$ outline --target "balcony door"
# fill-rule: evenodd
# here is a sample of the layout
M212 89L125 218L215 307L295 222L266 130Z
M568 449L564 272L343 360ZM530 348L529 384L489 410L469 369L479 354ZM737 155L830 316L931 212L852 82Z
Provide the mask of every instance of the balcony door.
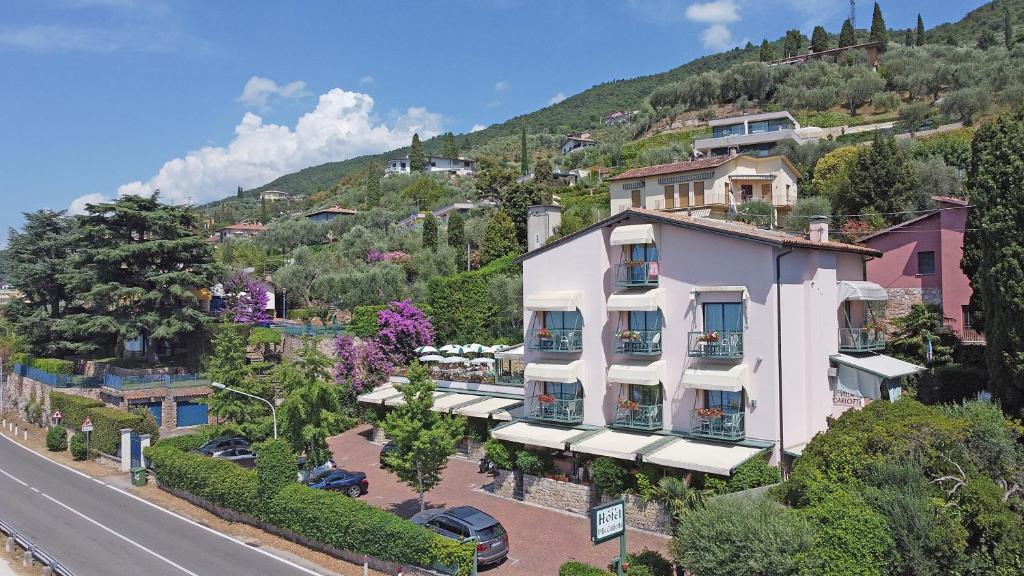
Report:
M636 331L656 331L661 329L661 315L659 311L632 311L627 313L628 319L629 329Z
M743 393L713 390L704 390L704 407L708 409L719 409L724 414L733 414L743 412Z
M552 330L578 330L581 326L581 317L579 311L548 311L543 313L543 327Z
M705 303L703 307L704 332L709 332L713 331L718 333L729 332L743 333L743 307L742 303Z
M629 281L630 284L645 284L657 278L658 274L658 269L657 265L658 257L658 250L656 244L636 244L627 247L627 259L637 264L632 265L628 267Z

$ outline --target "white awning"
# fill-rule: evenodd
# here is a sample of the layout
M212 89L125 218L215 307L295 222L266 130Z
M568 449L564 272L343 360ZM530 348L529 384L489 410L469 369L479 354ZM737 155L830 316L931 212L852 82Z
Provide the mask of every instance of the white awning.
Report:
M570 449L575 452L604 456L630 461L635 461L639 452L644 448L664 439L662 435L630 433L610 430L605 430L597 434L588 437L577 443L570 443Z
M581 291L569 290L564 291L547 291L531 293L526 296L524 304L524 308L531 311L573 311L579 309L579 302L581 298Z
M740 292L743 300L749 300L749 292L745 286L727 286L711 286L693 287L690 292L691 299L695 299L698 294L716 292Z
M404 395L401 395L389 398L384 401L384 406L400 406L405 404L405 400ZM444 392L434 391L433 396L435 403L437 402L439 398L447 394Z
M731 366L707 366L703 368L689 368L684 372L682 381L685 388L736 392L746 388L748 397L752 397L749 382L749 366L742 364Z
M838 281L838 291L839 301L883 301L888 300L888 294L886 290L879 285L871 282L863 281Z
M607 380L611 383L645 385L658 386L664 379L664 360L659 360L648 363L620 363L612 364L608 369Z
M572 383L583 380L583 371L584 365L582 360L576 359L577 360L554 361L548 361L543 363L533 362L526 364L524 374L525 381L542 381L568 383Z
M401 395L401 392L389 383L370 392L357 396L357 401L362 403L375 404L380 404L387 399Z
M637 225L627 225L619 226L613 229L610 236L610 245L618 245L651 244L655 242L654 224L639 224Z
M454 414L471 417L484 418L490 417L495 420L511 421L512 417L509 410L517 405L522 404L523 400L507 398L490 397L478 402L460 407L453 410Z
M451 412L453 408L465 404L474 403L484 399L486 397L477 395L457 393L451 393L444 396L436 398L431 409L437 412L447 413Z
M545 426L523 422L516 422L509 425L496 428L491 431L491 436L501 440L561 450L565 450L568 442L574 437L587 433L580 430Z
M650 289L633 289L616 292L609 296L607 308L609 312L626 311L656 311L663 307L663 291L659 288L652 288Z
M736 445L713 444L685 439L680 439L650 453L642 456L644 462L665 466L721 475L729 475L741 464L759 453L762 449Z
M927 368L884 355L875 355L863 357L856 357L844 354L836 354L831 356L831 360L841 365L845 365L888 379L896 378L924 371Z
M494 352L494 357L497 359L505 359L522 358L524 355L524 347L521 343L519 346L510 347L500 351Z

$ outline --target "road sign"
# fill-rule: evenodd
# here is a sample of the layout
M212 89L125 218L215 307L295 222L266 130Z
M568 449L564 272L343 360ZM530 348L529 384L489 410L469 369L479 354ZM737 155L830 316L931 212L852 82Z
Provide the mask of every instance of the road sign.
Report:
M52 420L58 422L62 419L62 415L60 411L55 409L52 415Z
M93 432L93 424L90 417L87 416L84 420L81 426L81 432Z
M618 537L625 532L625 516L624 501L620 499L597 506L590 509L591 541L596 544Z

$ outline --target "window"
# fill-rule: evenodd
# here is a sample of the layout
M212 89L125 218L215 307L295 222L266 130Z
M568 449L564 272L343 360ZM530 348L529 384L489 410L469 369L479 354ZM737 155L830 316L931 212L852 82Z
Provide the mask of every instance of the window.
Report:
M703 316L704 326L703 328L705 332L715 331L718 332L743 332L743 320L742 303L705 303L703 307L704 314Z
M971 315L971 310L969 305L961 305L962 315L962 327L965 329L972 329L973 327Z
M647 262L654 262L658 260L658 250L656 245L652 244L637 244L629 246L629 258L633 260L641 260Z
M406 163L404 162L401 163L401 168L404 170L406 167Z
M936 270L935 253L934 251L921 251L917 253L917 274L920 275L935 274Z
M763 121L749 122L749 133L751 134L767 132L769 131L769 121L765 120Z
M694 200L693 204L696 206L701 206L705 204L704 195L704 181L697 181L693 183L694 195Z
M580 397L581 388L579 383L544 382L544 393L555 397L560 400L568 400Z
M633 208L642 208L642 190L631 190L631 204Z
M543 325L550 330L557 330L566 329L570 330L579 329L581 324L581 317L579 311L549 311L543 313Z
M680 183L679 187L680 207L688 207L690 204L690 183Z
M741 186L741 202L747 202L753 200L753 185L745 184Z
M627 313L628 319L629 330L661 330L661 316L659 311L632 311Z
M767 202L772 202L772 191L771 184L761 184L761 199Z
M660 386L642 385L630 384L628 391L628 399L635 402L641 406L651 406L661 404L661 391Z
M716 408L721 409L723 413L737 413L743 411L743 392L734 392L710 390L704 390L704 400L705 408Z
M674 203L675 185L666 185L664 188L664 208L669 209L674 208Z

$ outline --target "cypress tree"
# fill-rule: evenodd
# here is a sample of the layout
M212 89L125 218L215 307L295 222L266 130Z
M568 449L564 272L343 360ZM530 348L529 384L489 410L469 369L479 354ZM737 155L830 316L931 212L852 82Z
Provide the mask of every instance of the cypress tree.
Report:
M449 245L454 248L459 249L465 246L465 235L464 220L458 211L454 211L449 218L447 228L447 240Z
M875 2L874 4L871 29L870 30L869 41L874 42L881 42L883 50L887 47L888 35L886 26L879 3Z
M843 23L839 38L839 47L847 47L856 44L856 38L855 31L849 19L846 19Z
M444 136L442 150L442 156L453 159L458 157L459 151L458 147L455 141L454 136L451 132L447 132Z
M1020 166L1024 163L1024 114L1001 116L978 129L972 142L972 160L967 179L967 189L971 191L971 209L968 214L961 267L970 279L973 291L971 308L982 315L980 326L986 337L985 355L989 374L989 387L1008 413L1019 413L1024 404L1024 333L1021 329L1021 320L1024 316L1024 275L1020 272L1024 258L1024 236L1020 232L1020 224L1024 219L1024 184L1019 177Z
M521 146L520 153L521 175L527 175L529 170L529 163L527 145L527 140L526 125L524 121L521 126Z
M905 33L904 41L904 45L909 47L914 45L914 37L913 33L911 29L907 29Z
M489 263L508 254L518 253L519 245L516 239L516 227L511 218L503 209L499 209L491 219L486 228L481 251L481 264Z
M260 202L261 202L260 217L260 223L266 224L269 220L269 214L268 209L267 202L265 197L261 197Z
M243 194L243 188L242 186L238 186L236 195L238 199L239 198L242 198Z
M1004 1L1003 8L1003 26L1004 44L1006 49L1009 50L1012 48L1013 44L1012 28L1010 11L1008 6Z
M916 46L923 46L925 43L925 29L922 17L919 12L917 19L916 38Z
M773 48L771 44L765 39L761 42L760 51L760 62L769 62L774 60L775 56Z
M829 47L829 41L828 34L824 28L825 27L819 25L814 27L811 40L811 50L814 52L821 52L827 50Z
M418 133L414 133L411 144L409 153L410 167L411 171L422 171L425 166L426 161Z
M424 247L434 249L437 247L438 239L438 221L432 213L428 213L424 221L422 229L422 243Z

